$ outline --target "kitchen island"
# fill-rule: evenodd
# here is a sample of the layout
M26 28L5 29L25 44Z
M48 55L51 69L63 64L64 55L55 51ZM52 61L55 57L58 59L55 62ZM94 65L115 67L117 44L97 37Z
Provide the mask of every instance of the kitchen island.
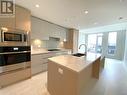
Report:
M87 83L89 83L91 78L95 78L97 79L99 78L100 66L100 61L101 55L99 54L91 53L87 53L87 55L82 57L78 57L70 55L66 55L58 56L50 58L49 57L48 66L48 90L51 95L83 95L83 91Z

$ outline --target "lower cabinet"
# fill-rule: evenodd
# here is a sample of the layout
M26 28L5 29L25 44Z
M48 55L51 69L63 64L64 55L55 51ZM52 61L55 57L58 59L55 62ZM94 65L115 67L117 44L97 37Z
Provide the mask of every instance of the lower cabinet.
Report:
M40 54L38 55L32 55L32 59L30 60L32 60L31 64L31 68L32 72L31 70L32 74L33 75L34 75L39 73L43 71L46 71L47 70L47 66L45 65L47 65L46 60L44 57L46 57L44 55L46 54ZM48 58L47 57L47 59L48 59Z
M31 58L31 69L32 75L35 75L44 71L47 71L48 58L56 56L68 54L68 51L63 51L59 52L50 53L42 54L34 54L36 55L33 54Z
M12 84L23 80L27 79L31 77L31 68L25 68L27 69L18 70L10 72L9 73L0 75L0 87L4 87Z

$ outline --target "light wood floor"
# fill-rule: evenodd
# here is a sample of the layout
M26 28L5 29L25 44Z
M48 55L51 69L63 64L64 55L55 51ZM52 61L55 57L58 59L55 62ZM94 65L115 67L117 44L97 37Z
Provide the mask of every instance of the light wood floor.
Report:
M84 89L84 95L127 95L127 69L123 64L123 62L117 60L107 59L106 60L106 66L102 73L101 72L100 78L99 80L93 79L92 82L89 83L89 86L88 84L85 91ZM46 83L47 85L47 72L46 72L39 74L35 76L30 79L20 82L4 88L0 89L0 95L49 95L48 91L47 90Z

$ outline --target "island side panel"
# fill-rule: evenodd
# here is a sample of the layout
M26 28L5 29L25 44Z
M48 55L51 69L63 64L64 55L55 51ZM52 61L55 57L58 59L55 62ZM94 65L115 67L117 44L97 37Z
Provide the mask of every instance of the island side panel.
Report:
M77 72L71 70L65 67L51 61L49 61L48 64L48 90L51 95L78 95L77 89L78 85L77 86L78 77Z
M100 69L100 64L101 66L100 59L102 57L99 57L94 63L93 61L92 68L92 77L98 79L99 79Z
M85 95L87 91L87 87L91 81L92 79L92 64L90 65L85 68L80 72L79 71L78 78L78 95Z

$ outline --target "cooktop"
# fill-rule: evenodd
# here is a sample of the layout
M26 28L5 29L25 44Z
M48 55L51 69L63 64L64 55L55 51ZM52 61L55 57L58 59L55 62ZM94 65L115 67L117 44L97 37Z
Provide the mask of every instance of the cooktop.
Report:
M48 51L60 51L60 49L48 49Z

